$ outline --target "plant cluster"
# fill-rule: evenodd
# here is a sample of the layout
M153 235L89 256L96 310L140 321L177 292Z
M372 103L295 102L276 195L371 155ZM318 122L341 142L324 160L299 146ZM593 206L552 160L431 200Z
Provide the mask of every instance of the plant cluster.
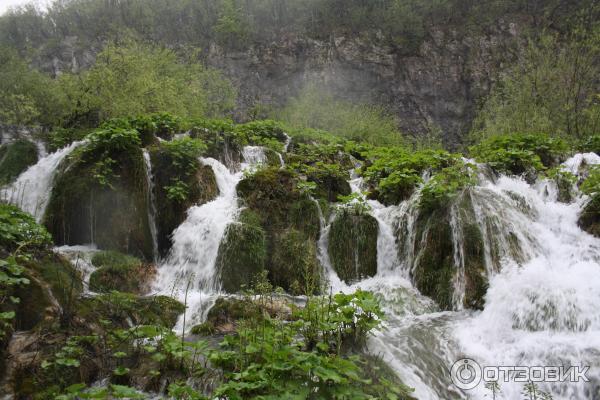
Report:
M496 172L518 175L530 173L534 174L547 168L556 166L567 153L568 147L564 140L543 134L510 134L492 136L471 147L470 151L477 161L488 163Z

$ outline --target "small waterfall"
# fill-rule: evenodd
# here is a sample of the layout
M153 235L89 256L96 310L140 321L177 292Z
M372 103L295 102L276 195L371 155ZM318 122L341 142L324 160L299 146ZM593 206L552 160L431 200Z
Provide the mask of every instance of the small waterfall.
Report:
M0 198L19 207L34 216L39 223L42 220L51 194L53 180L59 165L70 153L85 142L83 141L77 141L62 149L48 155L40 160L20 175L14 183L0 190Z
M186 329L201 322L220 289L217 279L216 263L219 247L228 225L236 220L240 211L237 198L236 187L246 171L252 171L266 160L263 147L247 146L243 152L246 161L242 166L242 171L233 173L223 163L211 158L202 158L201 162L211 167L215 174L220 195L212 201L202 205L192 207L188 210L186 220L173 232L173 245L168 256L159 269L154 287L163 293L172 294L187 305ZM181 317L175 329L181 331L184 327Z
M146 149L143 149L143 156L145 164L146 179L148 192L147 199L148 206L147 209L148 221L153 243L153 261L157 262L159 258L156 218L157 213L156 208L156 203L154 191L154 187L151 161L149 153Z
M287 153L290 145L292 141L292 136L291 138L288 134L284 132L283 134L286 138L284 145L284 152Z

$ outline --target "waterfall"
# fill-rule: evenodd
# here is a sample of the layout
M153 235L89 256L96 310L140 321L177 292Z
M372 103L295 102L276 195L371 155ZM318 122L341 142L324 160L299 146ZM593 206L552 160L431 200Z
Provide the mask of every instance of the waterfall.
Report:
M167 294L171 294L187 305L188 309L185 324L186 329L202 321L212 302L221 290L217 280L216 261L220 244L228 225L236 220L240 210L238 204L236 186L243 177L245 171L252 171L266 161L263 147L247 146L243 152L245 161L240 172L232 172L223 164L214 158L203 158L200 162L211 167L215 174L220 196L205 204L191 207L188 211L186 220L173 232L173 245L165 261L160 265L154 289ZM184 328L182 316L175 329L180 331Z
M582 196L569 204L558 203L554 183L542 179L532 186L520 178L503 176L492 180L490 174L480 173L480 183L469 191L475 221L465 220L456 204L450 205L450 225L456 270L453 301L456 311L440 312L434 302L418 293L407 278L419 257L415 225L418 215L419 192L397 206L386 207L373 200L367 201L379 225L378 244L378 271L376 276L349 286L330 276L334 291L350 292L360 288L374 292L381 301L387 316L383 329L369 339L369 351L382 356L396 371L405 384L415 388L415 398L430 400L454 398L487 399L491 396L483 384L470 391L462 391L451 384L449 370L454 362L464 357L472 358L483 366L590 366L590 383L540 383L540 388L551 393L555 400L597 399L600 380L600 240L581 230L577 224L577 218L588 197ZM464 241L461 225L474 222L481 229L486 274L490 282L483 311L461 310L466 288ZM562 169L580 175L588 165L600 164L600 156L589 153L574 156L563 164ZM319 259L330 275L336 275L326 257L328 226L321 217L321 237L319 241ZM522 398L523 382L500 382L503 399L517 400ZM361 180L353 174L350 184L353 192L360 192Z
M157 213L156 208L156 203L154 191L154 187L151 161L149 153L146 149L143 149L143 157L145 164L147 194L147 211L148 221L152 239L153 249L153 261L157 262L159 258L158 247L158 241L156 221L156 217Z
M52 153L41 159L34 165L30 167L20 175L14 183L0 190L0 198L19 207L34 216L39 223L42 219L51 194L53 180L59 165L71 152L85 142L83 141L77 141L64 148Z

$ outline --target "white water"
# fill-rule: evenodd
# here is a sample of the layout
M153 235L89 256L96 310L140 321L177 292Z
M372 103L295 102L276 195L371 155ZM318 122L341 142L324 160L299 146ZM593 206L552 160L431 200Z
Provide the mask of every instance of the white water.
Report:
M167 258L159 268L155 289L161 292L172 295L186 304L188 308L185 318L185 330L200 323L220 291L220 286L217 280L216 262L219 247L228 225L236 220L240 211L236 191L236 187L246 171L251 171L266 162L263 147L249 146L242 151L245 161L240 172L232 172L220 162L211 158L204 158L200 161L213 169L219 190L219 196L210 202L188 209L186 220L173 232L173 245ZM175 329L181 332L184 328L184 321L182 316Z
M83 143L83 141L78 141L41 159L34 165L30 167L18 177L14 183L0 190L0 198L18 206L25 211L32 214L39 223L43 217L51 192L54 177L59 165L72 151Z
M55 247L54 250L68 259L72 263L76 270L80 273L84 291L84 294L94 294L89 289L89 283L90 277L96 268L93 265L91 260L93 256L98 250L95 245L78 245L72 246L64 245L66 246Z
M463 357L470 357L482 365L499 366L589 365L592 383L562 383L540 384L541 389L550 392L555 400L600 399L600 240L582 231L577 225L578 214L586 200L585 195L569 205L557 202L557 189L552 182L543 181L530 185L518 178L501 177L495 183L485 179L471 193L476 219L483 233L486 272L490 280L484 311L461 311L465 291L463 241L460 225L461 220L456 207L451 207L451 224L454 247L454 259L457 269L454 300L456 311L440 312L432 301L419 294L407 279L418 255L412 254L415 244L414 223L417 217L415 204L419 193L398 206L386 207L374 201L367 201L379 224L378 247L378 272L376 276L350 286L341 282L331 267L328 257L320 253L327 250L328 225L322 218L319 258L327 273L333 291L351 292L359 288L375 292L381 299L388 317L384 330L376 333L369 343L370 351L381 356L397 371L403 382L415 389L415 398L429 400L457 398L488 399L491 395L482 384L473 390L462 392L452 385L448 371L454 362ZM563 168L576 174L583 170L582 166L600 163L600 158L594 154L576 155L565 163ZM523 383L500 382L502 399L522 399ZM350 183L354 192L360 192L361 180L354 176ZM397 242L398 232L402 229L407 233L402 243Z
M158 246L156 218L157 213L156 208L156 202L154 192L154 187L151 161L149 153L146 149L143 149L143 156L145 164L146 181L148 193L147 200L148 205L147 210L148 221L152 239L153 247L153 261L157 262L159 257Z

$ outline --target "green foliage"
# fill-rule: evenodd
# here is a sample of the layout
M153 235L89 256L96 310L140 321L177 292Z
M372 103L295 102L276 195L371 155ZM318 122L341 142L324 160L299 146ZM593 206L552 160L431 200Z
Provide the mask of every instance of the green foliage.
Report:
M588 176L582 184L580 188L583 193L593 196L599 194L600 194L600 166L593 166L590 170Z
M485 103L476 120L474 135L486 137L493 135L520 132L527 134L541 133L577 137L584 137L598 132L600 117L600 110L596 80L599 70L596 60L600 54L599 31L577 28L574 32L561 40L558 35L546 34L537 40L531 38L527 48L512 67L504 74Z
M476 168L473 164L465 163L459 163L441 170L425 183L420 193L419 204L420 209L425 212L429 212L446 204L463 189L476 183Z
M172 165L176 170L178 174L189 176L196 172L198 165L198 158L206 151L207 147L201 139L193 139L185 136L184 138L162 143L161 146L167 156L170 157Z
M333 95L323 91L315 85L309 85L295 98L291 99L283 110L278 113L277 117L294 129L303 129L307 128L325 130L335 135L349 140L362 141L377 145L401 145L404 141L394 117L381 106L361 103L356 104L346 101L336 99Z
M557 165L566 154L568 149L567 144L561 139L542 134L512 134L492 136L484 140L480 143L470 148L471 154L480 162L485 162L498 172L517 175L528 173L534 173Z
M28 125L47 124L61 103L60 95L55 89L55 83L47 76L34 69L30 69L25 60L21 59L14 49L6 47L4 43L0 43L0 91L2 95L0 99L0 121L6 124Z
M255 145L264 146L280 153L283 149L283 142L285 141L285 137L282 126L279 123L272 120L259 120L257 121L252 121L245 124L236 125L235 130L238 134L245 138L245 142Z
M36 163L38 159L37 148L35 144L22 138L11 143L3 144L0 148L0 186L10 183L15 179L30 166Z
M46 249L52 242L51 236L44 227L36 223L33 217L23 212L15 206L4 204L0 204L0 246L9 251L19 248L24 249Z
M184 182L178 179L175 179L172 184L164 187L164 189L166 192L166 197L170 200L174 202L179 203L185 202L188 198L189 194L189 186Z
M218 115L228 110L232 106L233 90L230 84L216 70L207 69L195 61L185 62L180 61L175 52L162 48L149 46L132 42L122 46L109 45L98 55L96 63L89 72L82 74L81 92L77 93L79 102L86 107L83 112L97 111L101 119L159 111L192 117L208 115ZM223 101L216 101L219 96Z
M372 190L369 196L378 199L386 204L396 204L408 198L422 181L422 176L426 171L433 173L456 164L459 157L442 150L432 150L412 151L403 147L390 147L388 148L375 148L369 149L363 154L372 162L361 172Z

